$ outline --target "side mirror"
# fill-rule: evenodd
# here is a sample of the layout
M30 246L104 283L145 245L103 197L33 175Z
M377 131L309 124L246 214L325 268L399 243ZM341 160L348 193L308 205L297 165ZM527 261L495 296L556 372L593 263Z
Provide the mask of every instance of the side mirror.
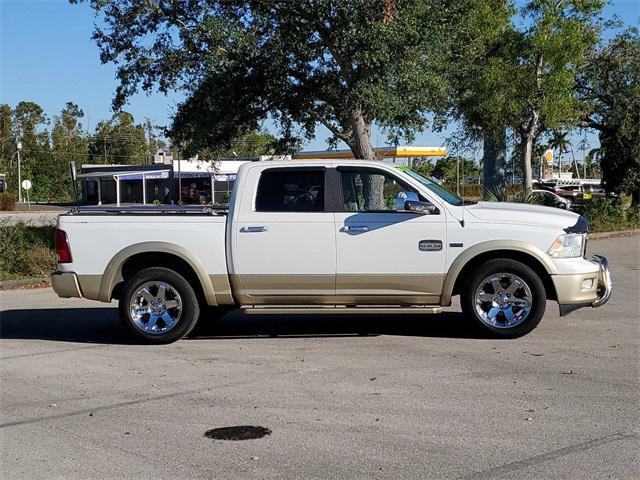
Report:
M417 201L413 201L407 200L404 206L404 210L411 212L428 215L435 214L439 213L438 209L432 204L428 202Z
M416 202L419 201L419 196L414 192L408 191L404 191L397 194L396 200L396 210L404 210L406 209L405 205L407 201L412 201Z

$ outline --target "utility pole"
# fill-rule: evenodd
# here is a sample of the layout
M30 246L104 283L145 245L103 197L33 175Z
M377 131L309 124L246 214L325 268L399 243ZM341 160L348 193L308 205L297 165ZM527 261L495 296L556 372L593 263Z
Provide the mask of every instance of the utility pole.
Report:
M17 151L17 155L18 177L18 200L21 204L22 202L22 191L21 166L21 160L20 153L22 146L21 142L22 141L18 140L16 145Z
M587 139L586 128L583 132L584 136L582 144L583 162L583 178L586 179L587 177L586 156L586 151Z

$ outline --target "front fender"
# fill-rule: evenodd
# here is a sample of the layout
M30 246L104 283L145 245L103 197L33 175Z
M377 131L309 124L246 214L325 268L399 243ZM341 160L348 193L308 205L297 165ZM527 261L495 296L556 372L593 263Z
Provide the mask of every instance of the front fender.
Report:
M441 305L446 306L450 305L454 287L457 279L465 266L471 261L478 256L493 251L502 251L501 255L494 258L509 258L503 254L509 251L520 252L528 255L540 263L550 276L559 273L557 268L546 253L536 246L517 240L491 240L476 244L468 248L458 255L452 263L447 272L445 277L441 299Z

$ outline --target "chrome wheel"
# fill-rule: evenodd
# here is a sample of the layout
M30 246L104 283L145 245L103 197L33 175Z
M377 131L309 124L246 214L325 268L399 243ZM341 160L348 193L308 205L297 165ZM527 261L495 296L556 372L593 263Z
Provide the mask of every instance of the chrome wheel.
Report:
M131 297L130 308L130 315L137 328L146 333L151 334L162 334L168 332L176 326L182 314L182 300L176 289L171 285L165 282L154 281L142 284Z
M522 278L510 273L496 273L484 279L480 284L475 294L475 310L480 319L489 326L497 328L512 328L522 323L528 316L532 308L532 294L529 287Z

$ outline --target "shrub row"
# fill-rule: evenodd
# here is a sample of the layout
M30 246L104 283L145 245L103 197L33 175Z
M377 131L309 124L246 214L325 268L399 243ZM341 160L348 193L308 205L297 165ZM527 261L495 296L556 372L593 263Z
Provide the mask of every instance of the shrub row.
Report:
M16 203L16 198L13 193L5 192L0 192L0 211L14 211Z
M22 223L11 225L6 222L0 224L0 280L4 280L47 275L56 270L57 262L54 243L54 227L49 226L35 227Z
M604 197L602 198L595 198L585 205L580 207L575 208L576 213L580 213L588 219L590 232L603 232L625 230L640 229L640 213L636 212L631 208L624 208L621 197Z

